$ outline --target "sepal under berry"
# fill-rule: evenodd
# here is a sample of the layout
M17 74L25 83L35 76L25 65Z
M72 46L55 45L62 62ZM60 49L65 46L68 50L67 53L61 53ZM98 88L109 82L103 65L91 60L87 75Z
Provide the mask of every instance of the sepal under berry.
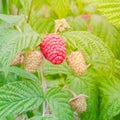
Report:
M62 18L64 19L59 19L55 20L55 32L61 32L65 30L70 28L69 24L67 23L66 19Z

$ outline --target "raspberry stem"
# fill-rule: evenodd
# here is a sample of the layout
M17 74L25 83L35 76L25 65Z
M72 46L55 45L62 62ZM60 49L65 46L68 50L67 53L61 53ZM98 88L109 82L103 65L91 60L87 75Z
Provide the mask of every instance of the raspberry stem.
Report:
M42 68L41 71L42 83L42 87L44 92L46 92L47 87L46 82L44 76L44 61L42 61L41 68Z
M41 66L41 71L42 83L43 92L46 93L47 86L44 76L44 61L43 59ZM42 114L44 117L46 108L46 103L44 101L43 106L43 114Z
M31 1L30 9L28 15L27 22L28 24L31 16L31 14L33 3L34 0Z
M63 90L65 90L69 92L74 96L72 97L76 97L77 96L75 92L65 86L64 85Z

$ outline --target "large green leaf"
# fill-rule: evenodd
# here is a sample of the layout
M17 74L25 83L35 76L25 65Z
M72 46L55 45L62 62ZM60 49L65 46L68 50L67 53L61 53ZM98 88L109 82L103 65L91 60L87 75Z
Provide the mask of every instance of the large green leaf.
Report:
M52 89L48 89L50 90L48 91L46 96L48 104L49 104L51 110L55 116L57 118L59 119L57 120L74 120L73 115L72 109L71 108L68 103L69 99L69 96L63 91L59 88L50 88Z
M11 114L11 115L6 116L8 117L4 117L0 118L0 120L15 120L15 115Z
M120 116L120 114L116 115L113 119L114 120L119 120Z
M29 120L59 120L52 115L45 115L44 117L42 116L35 116Z
M110 79L108 78L103 78L105 79L100 82L100 88L99 86L100 92L100 96L101 100L100 105L100 111L99 120L110 120L114 117L120 113L120 80L118 80L118 79L114 77Z
M74 51L76 50L80 50L83 51L85 56L88 63L89 65L90 63L93 67L97 68L98 71L101 70L103 71L103 69L109 71L108 73L112 71L113 69L114 71L115 61L114 56L113 54L107 45L105 45L103 41L99 38L87 32L72 31L70 32L66 32L62 34L62 36L65 40L68 47L69 48Z
M76 18L72 17L68 17L66 18L68 23L70 26L71 30L78 31L82 31L87 30L87 24L83 19L79 17L74 17Z
M120 47L120 38L119 40L120 36L119 33L115 27L110 24L102 17L98 15L93 15L91 18L90 24L92 28L92 32L93 34L98 36L99 37L106 43L107 43L107 44L111 49L117 58L120 58L119 54L120 52L119 45Z
M113 2L107 2L99 4L98 5L97 9L102 13L102 15L106 16L109 22L110 22L118 27L120 27L120 2L118 1L113 1L115 2L111 1Z
M48 19L42 18L38 16L35 16L33 15L30 21L31 27L36 31L39 33L52 33L54 30L54 19L50 18Z
M113 55L109 48L106 46L102 40L95 36L94 36L87 32L81 32L76 31L72 32L66 32L62 34L63 38L64 38L68 47L67 50L70 48L74 51L75 50L82 50L84 53L86 57L87 63L92 65L92 67L96 68L97 71L101 71L101 75L106 73L103 73L103 69L108 70L105 72L109 75L113 73L112 72L115 68L115 60ZM62 74L71 74L73 73L70 69L68 65L64 62L63 64L57 66L50 64L52 63L46 62L45 63L45 75Z
M35 75L31 74L20 68L13 66L15 67L0 67L0 71L4 72L5 75L9 73L13 73L23 78L30 79L31 80L35 80L36 82L39 81L37 77Z
M120 60L116 60L115 68L115 72L116 78L117 76L120 80Z
M21 0L11 0L10 2L14 5L19 9L22 7L20 1Z
M25 19L24 15L18 15L20 16L15 15L17 16L13 15L8 15L0 14L0 20L1 20L7 23L14 25L19 24L25 21Z
M69 0L48 0L48 4L49 3L51 7L59 18L65 17L68 13L70 8L70 4Z
M21 113L26 111L35 109L36 108L43 102L43 93L39 85L32 81L23 81L21 82L16 82L11 84L7 84L0 88L0 115L1 117L6 116L12 113Z
M0 35L0 62L4 65L10 65L10 64L12 60L18 52L22 51L24 49L29 47L30 48L37 47L35 46L39 45L40 41L39 37L40 37L38 34L31 30L31 28L27 25L25 28L23 33L16 30L10 29L1 30Z
M34 0L33 2L33 6L34 10L38 10L45 4L47 4L47 0Z
M58 65L56 66L47 61L45 63L45 73L44 71L45 75L61 74L70 74L70 71L67 65L64 63L60 65Z
M98 92L97 88L96 83L97 78L93 78L90 76L86 76L88 75L79 77L78 76L74 76L70 75L72 76L68 76L67 83L68 88L72 89L77 95L82 94L86 94L88 96L87 101L87 111L81 114L79 114L79 116L81 119L82 120L97 120L98 104Z

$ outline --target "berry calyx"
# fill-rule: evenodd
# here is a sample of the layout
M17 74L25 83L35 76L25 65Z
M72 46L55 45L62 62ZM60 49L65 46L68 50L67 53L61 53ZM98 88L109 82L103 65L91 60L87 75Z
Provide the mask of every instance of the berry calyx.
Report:
M40 45L41 52L42 52L45 58L49 61L54 64L61 64L64 60L66 56L66 46L64 41L63 38L62 38L57 34L47 34L44 38L41 44Z

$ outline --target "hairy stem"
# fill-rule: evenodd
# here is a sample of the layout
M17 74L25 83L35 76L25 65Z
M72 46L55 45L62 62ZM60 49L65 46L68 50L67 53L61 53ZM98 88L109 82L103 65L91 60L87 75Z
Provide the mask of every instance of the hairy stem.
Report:
M68 91L69 92L74 96L72 97L76 97L77 96L75 92L65 86L63 89L64 90Z
M42 83L43 92L46 93L47 86L44 76L44 61L42 61L41 70ZM42 114L44 117L46 108L46 103L44 101L43 106L43 114Z

